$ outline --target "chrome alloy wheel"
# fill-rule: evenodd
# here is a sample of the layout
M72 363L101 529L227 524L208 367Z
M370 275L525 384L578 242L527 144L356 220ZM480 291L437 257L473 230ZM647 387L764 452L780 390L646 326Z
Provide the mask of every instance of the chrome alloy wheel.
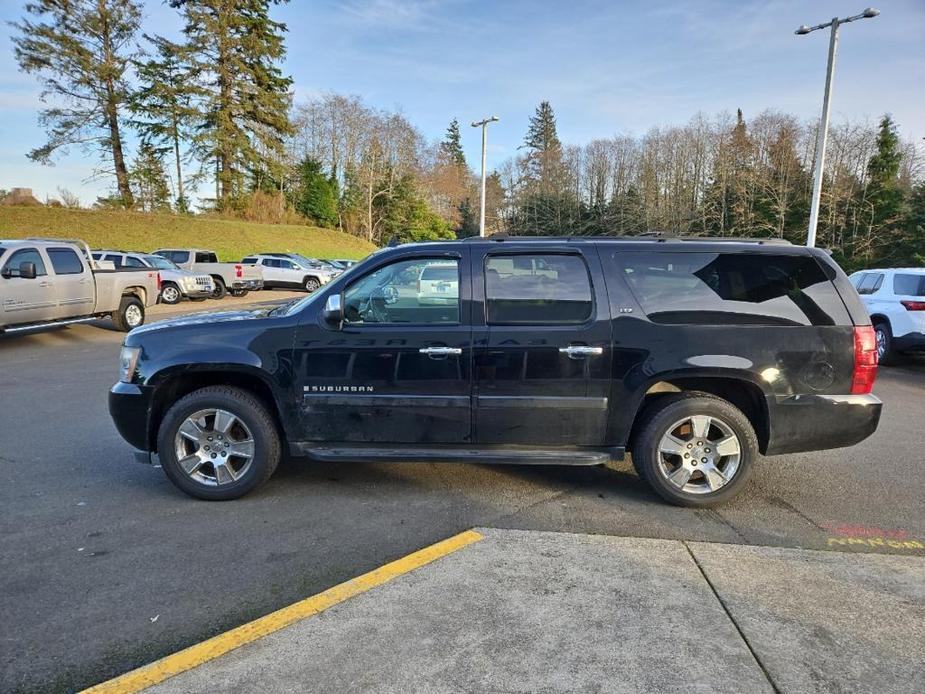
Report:
M658 471L669 483L682 492L694 494L705 494L718 491L732 480L739 468L741 457L741 447L739 439L728 424L715 416L693 415L678 421L668 428L658 444Z
M220 409L205 409L190 415L180 427L175 437L175 451L180 468L192 479L207 486L220 486L233 483L246 473L252 463L255 447L251 432L241 419L229 411Z
M179 290L171 284L162 289L161 296L165 303L174 304L180 301L181 296Z
M879 324L875 329L876 346L879 360L883 360L886 351L887 343L886 345L887 338L884 330Z
M126 324L131 328L137 327L142 323L143 317L141 309L137 305L133 304L126 307L124 316Z

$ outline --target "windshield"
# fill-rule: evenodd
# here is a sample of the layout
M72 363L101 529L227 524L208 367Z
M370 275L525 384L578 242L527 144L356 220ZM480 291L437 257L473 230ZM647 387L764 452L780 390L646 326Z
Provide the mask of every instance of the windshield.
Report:
M143 257L144 262L148 264L151 268L170 270L178 270L179 268L175 263L161 256L147 255Z
M270 315L279 316L286 316L296 314L313 302L318 301L322 294L319 290L301 298L294 299L275 308L270 313Z
M897 295L903 295L919 297L925 296L925 274L907 274L896 274L894 277L894 293Z

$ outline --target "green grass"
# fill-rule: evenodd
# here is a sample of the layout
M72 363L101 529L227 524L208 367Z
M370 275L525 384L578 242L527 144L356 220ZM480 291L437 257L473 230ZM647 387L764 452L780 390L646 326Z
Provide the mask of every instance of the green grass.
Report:
M93 248L107 248L142 251L171 247L194 247L214 250L222 261L235 261L255 252L296 252L311 257L360 259L376 248L363 240L343 232L301 225L279 225L186 216L115 211L78 210L46 207L0 206L0 238L23 238L29 236L83 239Z

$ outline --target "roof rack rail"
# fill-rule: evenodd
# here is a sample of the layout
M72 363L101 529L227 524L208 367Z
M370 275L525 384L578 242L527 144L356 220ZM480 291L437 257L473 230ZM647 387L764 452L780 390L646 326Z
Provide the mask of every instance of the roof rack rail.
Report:
M485 237L474 236L462 239L463 242L471 242L488 241L493 242L516 241L545 241L549 242L596 241L645 241L662 243L671 241L694 242L753 243L759 245L792 245L790 241L779 238L695 236L680 236L661 231L650 231L635 235L550 236L521 236L502 234L496 234Z

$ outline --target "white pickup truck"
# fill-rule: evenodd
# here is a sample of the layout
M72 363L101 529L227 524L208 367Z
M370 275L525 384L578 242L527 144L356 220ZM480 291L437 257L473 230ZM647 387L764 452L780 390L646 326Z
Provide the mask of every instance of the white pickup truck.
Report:
M220 263L215 252L203 249L189 248L186 249L159 249L152 253L168 259L184 270L210 275L214 282L213 299L221 299L229 292L234 296L243 296L252 290L263 289L263 275L258 267L245 265L241 263Z
M159 273L155 270L116 269L93 260L87 245L81 241L30 238L22 240L0 240L0 332L16 332L40 327L90 321L109 315L117 329L127 331L144 323L146 308L156 303L160 287Z

